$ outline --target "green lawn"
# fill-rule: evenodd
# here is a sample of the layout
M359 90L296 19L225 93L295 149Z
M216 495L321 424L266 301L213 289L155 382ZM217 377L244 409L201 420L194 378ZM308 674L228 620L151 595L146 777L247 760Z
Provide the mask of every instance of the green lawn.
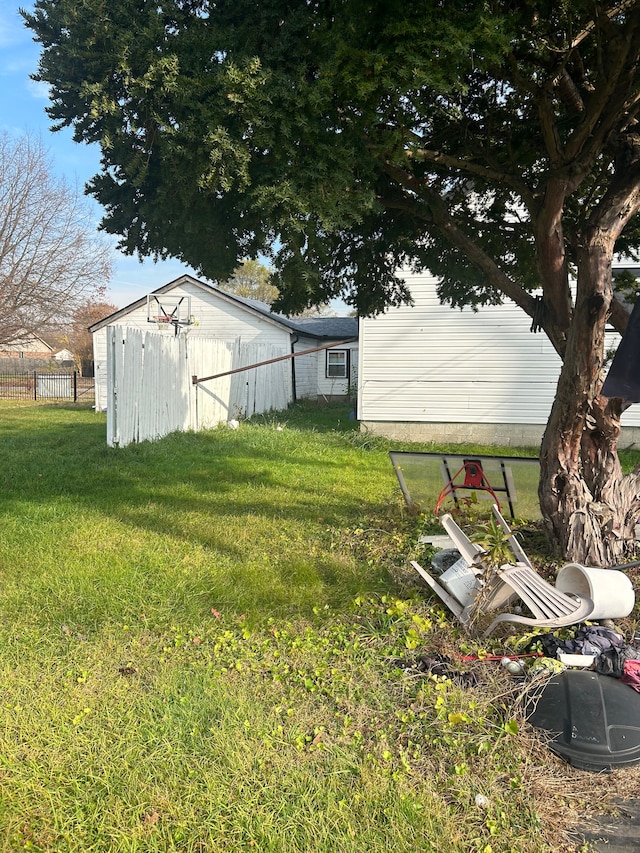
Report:
M179 435L118 450L105 446L105 416L84 408L0 404L0 444L3 454L0 553L0 727L0 851L194 851L271 851L275 853L463 851L537 851L562 849L552 815L565 822L573 795L556 784L568 770L517 724L503 672L483 663L483 689L463 688L449 680L422 676L412 664L418 654L459 649L461 638L446 613L429 598L407 567L407 559L424 554L416 543L425 520L407 513L388 458L389 444L359 434L347 408L303 408L207 433ZM487 797L487 807L475 806L477 793Z

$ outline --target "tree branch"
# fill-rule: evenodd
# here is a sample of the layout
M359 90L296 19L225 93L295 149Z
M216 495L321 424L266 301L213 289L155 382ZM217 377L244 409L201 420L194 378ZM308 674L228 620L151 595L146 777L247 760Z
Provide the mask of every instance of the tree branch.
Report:
M533 319L536 313L537 301L533 296L507 276L497 264L455 221L448 211L442 197L435 191L420 181L412 174L403 170L391 163L385 163L385 171L390 177L424 200L431 212L431 221L450 244L461 251L471 262L474 266L482 272L499 292L511 300ZM566 344L564 335L544 317L540 325L561 358Z
M630 86L635 79L635 70L640 53L640 11L636 2L626 29L625 39L607 40L608 57L606 74L601 74L599 84L589 98L581 121L569 138L565 147L565 156L568 162L578 157L586 157L591 163L599 155L606 140L618 122L627 102L630 92Z
M526 184L512 173L501 171L438 151L422 148L407 151L407 157L435 163L450 168L456 169L466 174L483 178L488 181L494 181L500 184L505 184L515 190L523 200L527 206L533 204L533 198Z

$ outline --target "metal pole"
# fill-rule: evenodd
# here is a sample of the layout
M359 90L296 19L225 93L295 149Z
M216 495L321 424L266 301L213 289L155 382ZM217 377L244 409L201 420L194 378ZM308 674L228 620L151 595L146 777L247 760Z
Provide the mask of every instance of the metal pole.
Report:
M324 345L277 357L249 365L206 377L202 377L192 376L192 384L196 385L206 381L219 378L277 362L324 350L342 346L358 339L356 337L341 341L337 341Z

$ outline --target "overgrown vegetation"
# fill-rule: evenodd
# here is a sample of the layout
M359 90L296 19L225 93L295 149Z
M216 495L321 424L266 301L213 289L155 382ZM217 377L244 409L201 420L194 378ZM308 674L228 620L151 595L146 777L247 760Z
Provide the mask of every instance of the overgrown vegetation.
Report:
M382 441L362 442L347 409L298 408L229 430L180 435L119 450L106 447L104 417L86 409L0 404L2 531L0 542L0 645L2 754L0 774L0 851L273 851L279 853L334 851L534 851L572 849L568 835L577 808L603 797L602 787L562 764L526 729L515 701L518 687L493 660L462 661L461 652L482 656L486 651L468 642L406 567L408 557L429 557L417 541L427 519L406 512ZM448 656L452 677L425 672L424 655ZM635 774L630 770L608 778L607 793L613 797Z

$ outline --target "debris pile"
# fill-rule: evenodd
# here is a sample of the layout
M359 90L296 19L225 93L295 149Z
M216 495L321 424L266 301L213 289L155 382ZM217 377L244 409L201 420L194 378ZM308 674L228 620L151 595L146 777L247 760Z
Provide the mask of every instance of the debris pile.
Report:
M549 747L575 767L600 772L640 763L640 644L637 637L626 639L614 622L630 615L636 601L632 583L620 568L602 569L570 564L559 571L555 586L540 576L494 504L493 513L508 542L512 559L499 567L492 563L486 551L467 537L449 515L441 519L454 547L440 551L432 560L430 572L412 560L414 568L460 622L468 635L490 636L504 623L521 624L529 630L500 655L483 655L483 659L500 663L507 674L521 684L521 700L529 723L549 733ZM471 673L461 673L449 658L425 654L411 665L432 675L445 675L462 686L476 686L476 677Z

